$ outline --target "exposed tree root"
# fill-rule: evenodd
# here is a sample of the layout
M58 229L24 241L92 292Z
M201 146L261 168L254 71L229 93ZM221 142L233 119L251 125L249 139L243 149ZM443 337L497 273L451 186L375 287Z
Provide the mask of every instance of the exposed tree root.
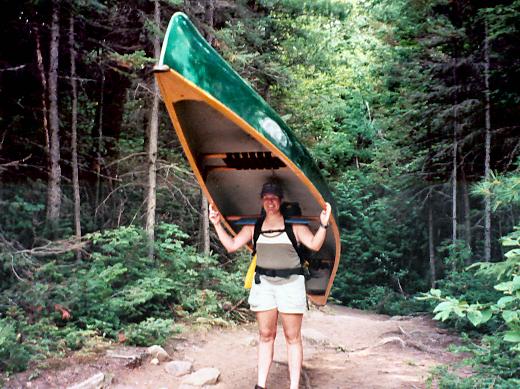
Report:
M437 340L433 338L428 334L420 330L416 330L409 332L405 331L401 326L398 326L399 331L391 331L386 334L398 334L398 336L388 336L383 338L373 345L361 347L353 349L349 349L343 345L339 345L329 344L324 346L327 348L332 348L339 352L349 353L353 353L375 348L383 346L392 343L397 344L402 348L414 348L420 351L432 354L438 354L441 352L415 340L417 333L421 336L427 337L428 341L434 344Z

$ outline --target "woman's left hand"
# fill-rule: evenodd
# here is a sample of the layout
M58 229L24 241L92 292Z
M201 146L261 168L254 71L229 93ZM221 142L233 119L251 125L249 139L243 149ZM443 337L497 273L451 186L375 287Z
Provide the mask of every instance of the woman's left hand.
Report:
M327 201L325 204L325 209L321 212L320 217L320 221L323 226L328 226L329 221L331 213L331 206Z

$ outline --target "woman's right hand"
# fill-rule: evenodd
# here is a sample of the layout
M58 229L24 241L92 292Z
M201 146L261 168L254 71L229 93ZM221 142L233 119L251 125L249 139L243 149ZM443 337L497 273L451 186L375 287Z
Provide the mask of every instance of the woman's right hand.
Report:
M209 209L209 218L213 225L215 225L215 226L221 222L221 215L218 210L215 209L213 205L214 204L210 204Z

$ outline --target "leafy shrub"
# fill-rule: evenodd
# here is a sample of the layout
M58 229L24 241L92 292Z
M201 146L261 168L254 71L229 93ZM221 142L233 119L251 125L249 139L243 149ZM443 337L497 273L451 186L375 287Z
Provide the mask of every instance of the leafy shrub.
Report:
M469 268L478 268L476 275L487 278L495 275L497 281L503 281L494 285L494 289L501 293L502 297L495 296L490 302L482 302L478 300L464 300L465 295L449 296L443 297L440 289L433 289L422 298L441 302L433 309L436 314L435 319L445 321L452 315L469 320L475 327L486 323L494 317L501 325L505 325L509 329L503 333L504 340L511 343L511 350L520 353L520 248L515 248L505 253L506 261L491 263L476 263ZM520 225L514 231L503 239L502 243L507 246L520 247ZM486 298L494 295L491 293L485 293Z
M22 341L17 334L16 324L12 320L6 319L0 319L0 364L1 370L12 372L16 372L25 370L30 359L30 353L29 349Z
M402 217L400 208L412 209L407 199L393 199L399 192L386 185L368 167L356 171L348 171L343 174L335 189L338 206L339 223L342 230L342 256L331 293L332 297L340 300L343 304L363 309L375 307L379 287L398 292L400 284L409 294L419 290L425 290L421 280L426 279L413 269L413 263L421 263L422 260L415 260L416 256L425 257L422 252L418 252L414 238L420 231L416 225L407 225ZM418 220L417 215L410 215L410 220ZM381 197L381 192L388 192L388 196ZM400 205L394 205L391 201L397 201ZM373 291L368 290L373 286L377 287ZM410 239L402 239L403 235ZM393 209L397 211L388 212Z
M464 379L448 376L442 381L445 387L483 387L508 388L519 387L520 381L520 225L517 225L512 232L502 238L502 246L509 248L504 260L497 262L474 263L468 270L476 269L475 277L467 278L473 273L458 274L455 270L445 283L444 297L441 289L433 289L420 298L438 303L434 310L435 319L446 321L451 317L468 320L475 327L495 322L491 327L494 331L492 335L484 336L480 345L471 344L464 349L472 355L467 361L473 366L476 373L470 378ZM494 204L495 211L499 206L512 202L520 202L518 188L520 184L520 176L516 172L505 178L493 177L492 181L481 184L476 189L490 196Z
M396 292L388 287L382 286L375 286L367 289L367 297L358 303L358 306L362 307L362 309L374 310L378 313L392 315L406 315L419 312L428 312L432 307L431 303L423 301L419 301L412 296L405 296L402 294Z
M496 282L494 278L490 276L479 274L474 271L459 271L450 272L446 278L438 281L437 286L446 296L456 296L458 300L466 302L478 302L483 305L491 304L499 300L501 293L493 288ZM483 333L492 333L500 325L500 321L495 318L490 318L490 320L479 327L475 327L471 322L466 315L452 315L444 320L445 324L459 331L477 331ZM432 302L432 310L437 305Z
M163 319L150 317L139 323L127 325L124 329L124 336L129 344L140 346L148 346L154 344L163 345L167 338L173 334L175 330L173 326L174 321L170 319Z
M470 366L473 372L472 376L466 377L461 377L454 372L451 367L445 366L441 366L433 370L431 380L435 380L438 388L453 388L466 389L483 388L512 389L520 387L520 362L518 356L511 349L509 343L504 341L501 336L488 335L483 337L481 342L477 345L472 342L469 338L465 337L465 345L459 346L455 349L458 352L463 352L472 357L465 359L463 363Z
M246 293L242 287L242 272L237 270L248 265L246 260L225 269L214 256L205 256L198 253L195 248L184 243L187 235L174 224L159 224L157 228L154 259L148 258L146 233L139 227L130 226L94 233L87 236L91 241L89 257L79 262L69 255L58 256L41 265L34 260L31 283L17 282L0 294L0 306L8 315L9 320L18 324L18 331L25 341L23 346L13 340L13 330L6 331L5 342L15 345L12 358L25 356L38 359L82 348L92 336L116 339L122 334L130 344L146 345L163 342L173 331L175 315L216 320L222 317L232 319L234 314L226 312L225 305L232 306L245 297ZM31 355L23 353L28 344L31 348ZM7 354L2 359L8 361Z
M471 250L468 246L464 240L457 240L454 242L450 239L442 242L438 249L439 254L444 254L443 261L447 269L451 272L462 272L469 262L472 256Z
M7 239L15 239L28 246L32 244L34 239L42 233L43 229L44 220L46 184L42 181L28 182L22 186L18 184L14 185L5 183L0 187L0 204L2 211L0 214L0 225L3 233Z

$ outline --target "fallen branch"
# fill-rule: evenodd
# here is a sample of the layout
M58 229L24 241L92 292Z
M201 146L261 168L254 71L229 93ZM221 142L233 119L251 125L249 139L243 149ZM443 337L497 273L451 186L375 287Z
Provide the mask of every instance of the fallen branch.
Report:
M24 162L31 158L32 154L30 154L22 159L8 162L6 163L0 164L0 169L3 169L7 167L11 167L19 165L19 164ZM3 143L3 140L2 141Z
M230 308L229 308L228 312L232 312L236 310L245 300L245 297L243 298L236 304Z
M11 67L0 69L0 72L11 71L16 71L24 68L28 65L24 64L23 65L19 65L17 66Z
M75 238L71 238L66 240L50 241L46 244L42 246L29 249L20 250L13 253L13 254L17 254L26 255L37 257L43 257L51 255L58 255L67 253L72 251L81 250L88 244L88 241L79 241Z
M10 254L11 258L11 269L16 278L20 281L25 282L25 280L19 276L15 269L14 264L14 255Z

